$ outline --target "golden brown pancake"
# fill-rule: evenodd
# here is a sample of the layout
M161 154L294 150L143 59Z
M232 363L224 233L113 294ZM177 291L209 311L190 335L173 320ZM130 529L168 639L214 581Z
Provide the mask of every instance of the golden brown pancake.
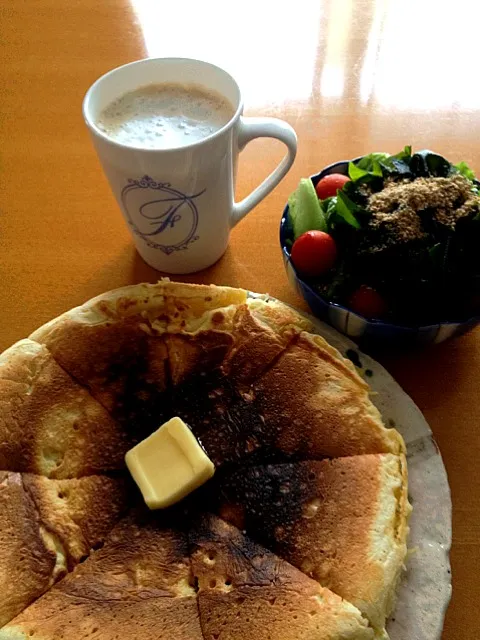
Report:
M127 638L147 640L203 640L199 622L196 595L192 583L186 534L172 522L168 528L160 518L148 515L144 520L130 517L119 523L111 533L103 548L92 555L89 559L0 631L1 640L25 639L42 640L81 640L92 639L113 640Z
M201 315L195 315L189 320L184 319L181 324L169 323L168 332L173 335L168 336L170 364L173 384L179 384L193 373L208 370L221 364L223 373L238 382L247 383L256 379L285 348L288 343L302 330L313 328L310 322L288 307L276 301L267 301L260 298L252 298L243 303L230 304L226 307L210 309ZM176 342L170 347L175 337ZM198 306L194 311L199 312Z
M165 300L165 312L168 318L168 326L170 331L184 330L190 332L198 330L205 322L205 316L222 308L227 308L233 305L241 305L246 303L247 297L247 290L222 286L199 285L184 283L177 283L163 280L155 286L162 286Z
M145 437L174 415L182 417L190 426L216 464L241 460L254 454L268 459L313 458L383 452L400 452L403 446L397 432L383 428L379 414L368 397L368 388L348 361L322 339L300 331L310 325L295 312L280 303L257 300L246 302L246 291L236 289L171 283L163 281L157 284L127 287L103 295L49 323L32 334L32 338L46 344L61 366L84 385L127 427L134 442Z
M66 478L123 468L123 457L129 445L124 431L89 393L72 379L56 362L46 348L30 340L21 340L0 355L0 469L22 472L27 471L55 478Z
M0 500L9 506L0 511L0 586L6 594L0 605L0 619L5 621L39 598L0 632L0 640L73 640L91 638L114 640L128 636L160 640L202 640L198 609L205 639L220 640L336 640L386 638L383 622L393 603L395 585L404 556L408 511L402 437L394 430L386 430L355 367L320 337L310 334L312 324L280 302L248 297L245 290L163 282L135 285L104 294L46 324L0 358L0 468L34 472L51 478L6 472L0 475ZM122 469L124 452L176 414L185 420L218 467L212 486L184 501L180 509L205 508L204 498L221 515L250 532L255 544L234 527L209 514L194 522L189 533L178 521L178 509L144 517L135 512L107 536L125 506L126 492L120 481L93 473ZM224 480L224 486L213 502L215 487ZM189 559L188 536L193 554Z
M118 519L125 506L124 484L119 481L93 476L75 480L53 480L38 476L0 471L0 626L6 623L42 594L72 566L89 554L91 548L99 544Z
M164 334L168 327L174 332L181 327L195 326L199 318L212 309L246 299L246 291L222 287L213 288L197 285L185 285L162 281L154 285L133 285L103 294L49 322L31 335L31 339L46 345L58 363L75 379L90 390L92 394L114 416L130 427L131 435L137 442L159 426L162 404L161 393L166 391L169 383L168 352Z
M265 421L265 432L269 433L274 447L289 455L313 459L324 457L339 457L370 453L400 453L404 451L404 444L400 435L393 429L387 429L383 426L380 414L369 398L367 385L348 362L320 337L303 332L296 340L292 342L263 376L253 386L256 408Z
M300 321L300 316L291 314L289 309L283 305L269 303L257 299L248 301L246 305L238 306L233 321L232 333L235 339L232 347L222 365L222 372L231 379L242 384L242 388L260 377L263 373L280 354L299 331L300 327L294 324L294 320Z
M185 309L182 323L169 322L165 338L167 342L171 380L174 385L179 384L192 375L211 370L220 366L224 374L237 381L248 383L257 378L281 352L295 335L310 324L285 306L274 302L268 303L260 299L252 299L243 304L231 304L225 307L208 310L201 315L195 315L189 319ZM200 312L197 306L195 312Z
M38 514L33 499L25 490L21 474L0 471L0 626L6 623L46 590L65 569L65 562L60 559L57 566L57 555L42 535Z
M163 296L152 285L145 290L141 287L127 287L122 290L106 294L68 312L34 332L30 338L45 345L58 363L78 382L89 389L92 394L111 414L127 423L143 412L148 416L153 412L156 397L167 386L167 372L166 368L167 350L164 341L152 331L148 314L157 315L164 313Z
M237 529L215 517L206 515L192 527L190 534L193 573L198 583L198 601L202 631L205 640L272 640L331 640L348 639L353 640L374 639L374 634L357 609L318 584L284 561L247 538Z
M45 527L63 546L69 569L89 555L92 549L101 544L124 512L130 502L130 489L124 479L101 476L91 476L75 479L52 481L42 477L23 473L23 481L26 491L33 497L39 516L40 521Z
M407 520L410 510L407 498L406 462L404 456L398 457L391 454L377 454L327 460L263 466L247 468L217 478L218 494L215 485L207 488L218 513L275 553L358 607L376 628L382 630L394 604L394 595L406 555Z
M191 334L181 333L170 333L163 335L167 346L169 361L170 378L173 386L177 386L191 378L220 367L226 355L232 347L233 339L231 333L215 329L203 330Z

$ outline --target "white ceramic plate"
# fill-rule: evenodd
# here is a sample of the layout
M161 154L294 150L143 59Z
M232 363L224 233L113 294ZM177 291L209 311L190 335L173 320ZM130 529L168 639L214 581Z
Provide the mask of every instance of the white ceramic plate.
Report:
M445 613L451 597L451 575L449 557L452 535L451 527L452 513L451 495L446 472L440 453L428 424L419 409L387 371L374 360L360 351L354 343L331 327L305 313L314 324L317 332L344 355L352 349L358 357L357 368L375 393L371 399L381 412L386 425L395 427L403 436L407 445L409 480L409 496L413 509L408 546L411 551L407 561L407 568L398 591L398 599L396 609L387 626L391 640L437 640L441 638Z

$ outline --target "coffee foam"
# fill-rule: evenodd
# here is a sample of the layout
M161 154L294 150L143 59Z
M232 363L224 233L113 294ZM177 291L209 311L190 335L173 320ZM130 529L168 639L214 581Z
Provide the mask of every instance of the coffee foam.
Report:
M122 96L113 102L103 110L96 125L109 137L120 143L132 146L153 149L177 148L188 145L207 137L224 126L233 116L234 110L231 104L221 95L197 85L185 85L173 83L146 85Z

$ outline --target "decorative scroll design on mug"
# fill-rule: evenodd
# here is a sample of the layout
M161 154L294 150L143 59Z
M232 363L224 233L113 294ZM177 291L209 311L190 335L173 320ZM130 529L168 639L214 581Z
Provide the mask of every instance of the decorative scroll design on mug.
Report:
M187 195L172 187L170 182L158 182L146 175L137 180L130 179L122 190L121 197L127 220L133 232L144 240L148 246L160 250L169 255L176 251L184 250L199 237L196 233L198 225L198 210L194 200L204 193L205 189L192 195ZM145 200L145 195L151 196L150 200Z

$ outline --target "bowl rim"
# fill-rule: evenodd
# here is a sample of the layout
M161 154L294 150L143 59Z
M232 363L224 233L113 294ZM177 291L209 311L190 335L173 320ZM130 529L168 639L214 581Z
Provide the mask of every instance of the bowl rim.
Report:
M312 288L299 274L291 260L291 256L285 243L285 227L289 209L288 200L282 212L280 223L279 237L282 253L284 257L288 262L292 269L296 279L316 297L329 307L343 311L352 314L373 327L384 327L399 331L408 332L430 331L441 326L454 326L480 323L480 315L471 316L465 319L456 321L452 320L439 321L431 324L417 325L404 325L366 317L341 304L333 302L327 300ZM356 163L366 156L362 155L349 160L341 160L331 163L318 172L309 176L315 186L320 179L329 173L336 172L340 167L344 170L337 172L347 175L345 172L350 162Z

